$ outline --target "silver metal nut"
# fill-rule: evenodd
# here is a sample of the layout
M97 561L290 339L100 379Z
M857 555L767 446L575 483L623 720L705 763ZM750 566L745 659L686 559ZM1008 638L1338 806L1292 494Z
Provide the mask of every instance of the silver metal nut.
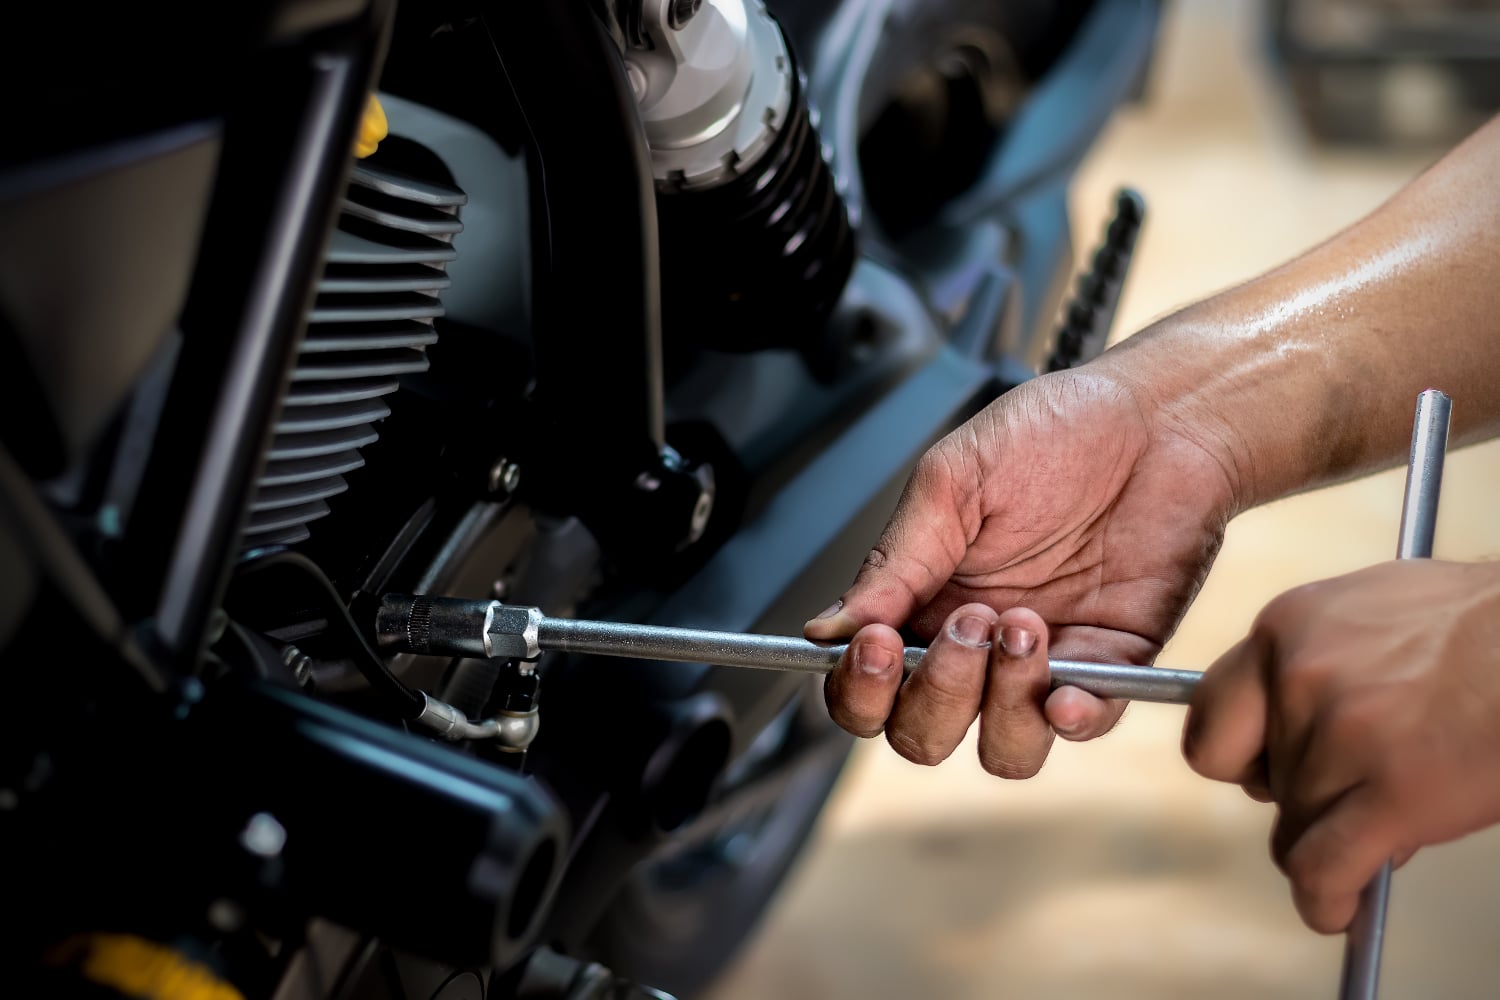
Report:
M538 659L541 652L539 645L539 630L543 617L539 608L501 604L497 602L491 604L485 618L484 643L486 654L492 659L516 659L530 661Z

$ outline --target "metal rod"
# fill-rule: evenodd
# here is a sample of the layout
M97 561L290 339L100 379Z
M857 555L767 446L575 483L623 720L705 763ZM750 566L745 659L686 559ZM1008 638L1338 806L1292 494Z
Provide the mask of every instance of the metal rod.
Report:
M1451 413L1451 400L1446 394L1431 388L1418 395L1397 551L1397 559L1427 558L1431 557ZM1340 991L1341 1000L1373 1000L1377 997L1386 915L1393 866L1387 862L1362 892L1359 907L1347 935Z
M1427 389L1418 396L1397 550L1397 559L1431 558L1441 483L1451 416L1451 398L1439 390Z
M536 636L541 649L574 653L824 674L831 672L845 653L847 645L821 646L800 638L543 617ZM1169 703L1187 703L1201 673L1130 665L1051 660L1052 686L1074 685L1102 697ZM910 646L903 651L906 671L915 669L927 650Z
M503 605L495 601L389 594L382 599L376 626L381 648L433 655L464 656L496 655L532 659L547 651L662 661L684 662L818 674L830 674L846 652L847 645L823 646L795 637L547 617L536 609ZM1053 659L1050 663L1052 686L1073 685L1101 697L1185 705L1202 674L1194 671ZM917 646L904 649L904 669L914 671L927 651Z

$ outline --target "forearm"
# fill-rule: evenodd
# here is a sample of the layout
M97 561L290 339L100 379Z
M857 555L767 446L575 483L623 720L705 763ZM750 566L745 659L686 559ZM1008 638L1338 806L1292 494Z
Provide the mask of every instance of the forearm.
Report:
M1406 454L1414 396L1426 387L1440 387L1454 397L1454 443L1473 440L1500 431L1500 119L1496 119L1366 219L1288 264L1161 321L1099 359L1160 403L1167 418L1199 424L1194 429L1231 472L1240 509L1303 489L1373 470Z

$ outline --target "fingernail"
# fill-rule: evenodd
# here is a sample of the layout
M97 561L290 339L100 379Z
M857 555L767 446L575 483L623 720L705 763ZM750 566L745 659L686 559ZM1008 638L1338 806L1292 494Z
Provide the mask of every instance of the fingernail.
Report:
M1068 725L1054 725L1054 730L1059 734L1067 738L1075 738L1083 732L1083 725L1076 723Z
M949 630L952 637L960 643L973 648L984 648L990 646L990 637L991 623L983 618L972 615L965 615L953 623Z
M895 665L895 657L887 648L871 643L866 643L855 647L854 654L854 666L859 672L873 676L881 676L890 672Z
M819 620L833 617L843 608L843 601L839 599L811 620Z
M1014 626L1008 626L1001 629L1000 634L1000 640L1001 646L1006 655L1013 658L1025 658L1033 652L1037 644L1037 637L1035 633L1027 629Z

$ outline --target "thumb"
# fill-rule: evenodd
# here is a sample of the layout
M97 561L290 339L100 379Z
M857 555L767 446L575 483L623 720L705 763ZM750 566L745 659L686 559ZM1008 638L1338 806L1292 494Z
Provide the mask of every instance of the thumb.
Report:
M848 638L867 624L878 623L898 628L918 609L930 603L957 568L972 538L964 525L963 507L971 502L977 483L957 483L951 471L955 466L940 453L947 441L936 446L919 462L877 544L867 556L851 587L821 615L805 624L805 637L821 642ZM976 514L971 520L976 530L980 519Z

